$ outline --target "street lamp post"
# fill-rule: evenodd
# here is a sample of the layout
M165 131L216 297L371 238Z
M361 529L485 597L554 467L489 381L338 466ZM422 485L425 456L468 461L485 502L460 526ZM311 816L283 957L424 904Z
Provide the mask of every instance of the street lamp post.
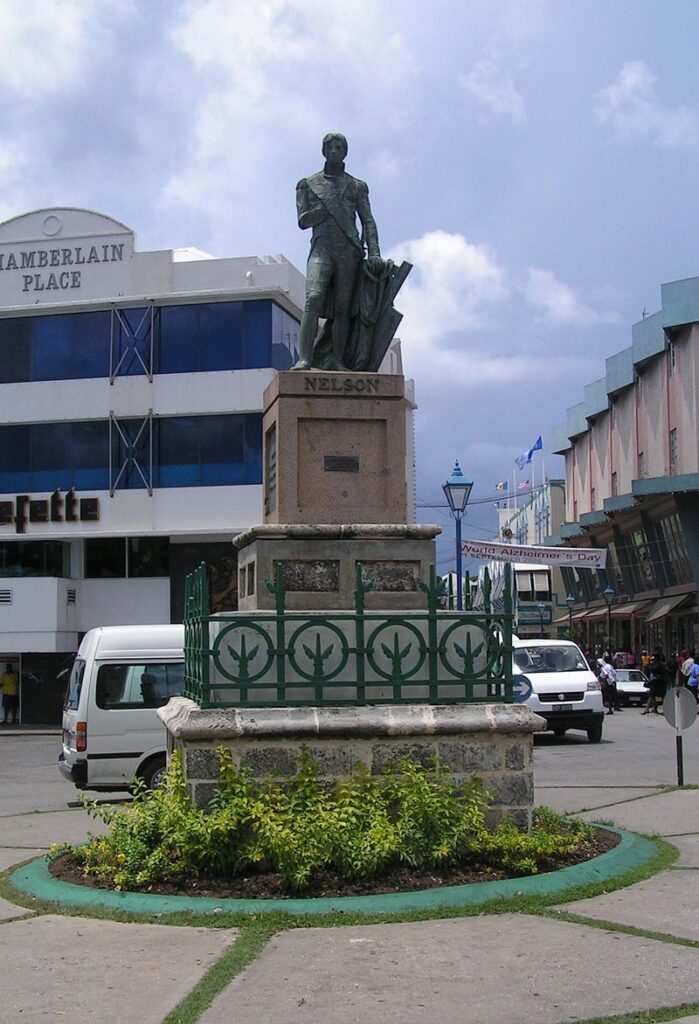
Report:
M461 522L474 482L466 480L456 460L454 469L450 477L443 485L443 490L449 506L450 512L456 523L456 562L457 584L457 610L463 610L463 590L461 536Z
M544 626L543 617L546 606L544 602L540 601L537 605L539 611L540 625L540 636L542 640L545 636L544 631Z
M611 609L612 601L615 595L615 589L608 585L603 592L603 596L607 606L607 637L609 648L609 652L611 655L611 625L612 621L611 616Z
M577 599L570 592L567 596L566 601L568 608L569 626L570 640L573 636L572 617L572 611Z

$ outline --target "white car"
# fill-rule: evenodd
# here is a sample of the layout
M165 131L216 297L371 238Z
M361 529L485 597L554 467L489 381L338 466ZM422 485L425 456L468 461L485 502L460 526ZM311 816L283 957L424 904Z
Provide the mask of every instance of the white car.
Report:
M519 685L520 700L545 719L549 730L562 737L568 729L580 729L586 731L589 742L596 743L601 742L604 720L604 706L599 682L577 645L569 641L541 639L525 640L513 637L513 669Z
M640 705L647 702L650 691L648 679L642 669L616 669L618 694L625 704L629 705L636 702Z

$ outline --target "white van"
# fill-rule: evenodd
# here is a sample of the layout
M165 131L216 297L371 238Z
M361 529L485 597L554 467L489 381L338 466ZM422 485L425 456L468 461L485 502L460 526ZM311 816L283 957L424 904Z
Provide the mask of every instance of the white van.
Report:
M58 764L60 772L80 789L107 791L128 789L136 775L151 789L161 781L166 765L166 732L155 710L166 704L170 697L181 694L184 686L184 626L175 624L98 627L88 631L80 644L67 686L63 715L62 751Z
M520 677L519 700L527 705L536 713L546 719L547 729L553 731L556 736L563 736L568 729L580 729L586 731L589 742L596 743L601 742L604 719L604 706L599 682L578 646L571 641L540 639L520 639L513 636L513 672Z

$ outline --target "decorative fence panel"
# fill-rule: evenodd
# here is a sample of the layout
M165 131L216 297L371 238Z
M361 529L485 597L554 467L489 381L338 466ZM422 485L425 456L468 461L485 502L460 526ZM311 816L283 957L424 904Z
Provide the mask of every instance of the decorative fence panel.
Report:
M356 566L355 611L319 612L286 611L281 565L274 584L266 584L275 597L275 610L209 615L207 571L204 563L186 579L185 650L186 695L203 707L309 706L425 703L512 702L512 607L509 564L505 567L506 581L503 610L491 611L489 587L485 587L486 601L484 611L444 611L439 608L439 591L433 566L429 584L418 581L427 598L427 610L399 612L365 610L365 596L373 584L362 579L361 565Z

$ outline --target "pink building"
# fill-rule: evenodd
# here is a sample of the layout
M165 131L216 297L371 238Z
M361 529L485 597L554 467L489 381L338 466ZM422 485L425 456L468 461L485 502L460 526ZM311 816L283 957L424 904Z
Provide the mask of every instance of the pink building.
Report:
M567 422L555 428L552 449L566 458L566 520L548 541L575 546L607 547L607 571L563 570L566 588L575 598L574 625L582 642L612 646L618 650L662 647L668 653L699 645L697 595L699 572L699 277L662 285L662 310L633 325L631 346L606 359L606 375L584 387L584 401L568 410Z

